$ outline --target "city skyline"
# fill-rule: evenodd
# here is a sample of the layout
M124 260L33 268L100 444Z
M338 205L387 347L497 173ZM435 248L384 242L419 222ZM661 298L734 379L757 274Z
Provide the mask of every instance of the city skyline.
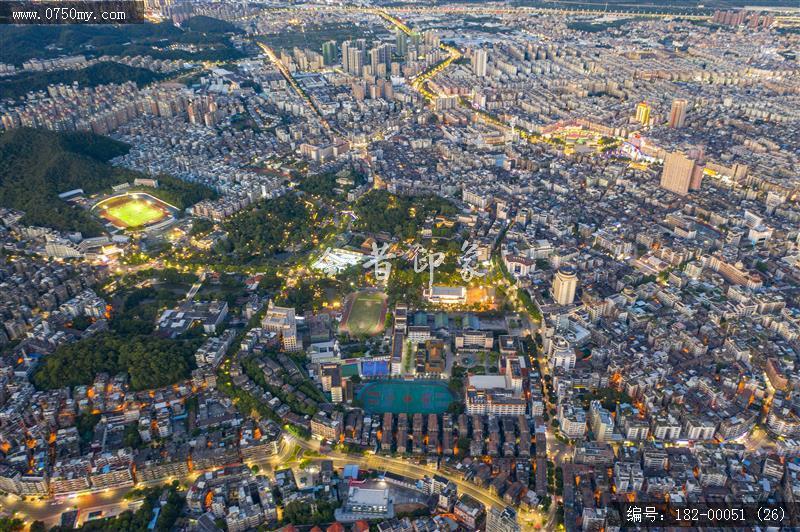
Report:
M0 54L0 524L4 530L134 530L429 531L628 530L647 525L798 528L793 507L800 496L800 268L800 10L787 2L636 5L612 3L228 2L145 0L140 12L90 5L105 23L92 24L50 4L9 4L1 16ZM32 24L59 12L59 24Z

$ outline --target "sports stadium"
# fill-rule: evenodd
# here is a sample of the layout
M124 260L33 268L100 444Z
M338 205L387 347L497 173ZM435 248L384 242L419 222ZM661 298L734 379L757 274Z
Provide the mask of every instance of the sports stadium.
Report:
M115 227L124 230L150 228L164 221L172 218L173 214L178 209L147 193L141 192L129 192L102 199L93 206L92 211Z
M387 306L387 297L385 293L369 290L351 293L345 300L342 323L339 330L354 336L363 335L374 336L383 332Z

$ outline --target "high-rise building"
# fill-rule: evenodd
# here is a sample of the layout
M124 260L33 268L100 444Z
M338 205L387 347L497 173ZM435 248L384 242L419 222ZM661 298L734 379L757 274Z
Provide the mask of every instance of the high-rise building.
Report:
M668 124L670 128L680 128L684 126L688 104L688 101L684 99L675 99L672 103Z
M438 32L434 30L426 30L423 34L424 43L429 46L438 47L440 43L440 40Z
M651 108L648 104L644 102L640 102L636 108L636 121L643 125L647 125L649 124Z
M603 442L611 440L613 436L614 422L610 412L604 408L598 400L592 400L590 404L590 425L596 441Z
M297 351L302 349L302 343L298 341L296 326L295 309L288 307L277 307L269 300L267 312L262 321L262 326L265 330L278 333L280 337L283 349L286 351Z
M574 346L569 343L563 336L556 336L549 344L548 348L550 365L551 369L562 368L568 373L575 367L576 361L576 355Z
M396 52L398 56L405 58L408 52L408 36L402 30L398 29L396 31Z
M672 152L666 156L660 182L661 187L665 189L684 196L688 191L692 183L692 179L695 169L695 161L685 155L681 152ZM696 184L698 188L700 183L697 180Z
M578 281L575 267L570 265L565 265L560 267L553 280L552 285L552 296L554 301L560 305L569 305L573 303Z
M458 95L448 95L444 96L440 96L436 97L435 103L435 107L436 111L442 111L456 108L458 104Z
M351 41L343 41L341 47L341 56L342 68L345 72L349 72L349 51L352 46Z
M352 48L348 50L348 66L347 71L352 74L357 75L361 75L363 71L364 61L364 51L357 48Z
M364 39L360 39L354 42L352 41L344 41L342 44L342 66L343 70L351 74L358 76L362 75L362 70L364 65L366 41Z
M377 72L380 65L384 65L384 69L389 67L391 60L391 46L387 44L383 44L374 48L369 51L370 63L372 67L373 74Z
M336 62L338 54L337 45L336 41L331 40L323 43L322 47L323 59L324 65L328 66L333 64Z
M473 54L471 61L472 68L476 76L481 77L485 77L487 72L488 52L483 49L477 49Z
M486 528L486 532L519 532L521 528L517 521L517 516L516 512L512 507L508 506L502 510L493 507L487 515Z

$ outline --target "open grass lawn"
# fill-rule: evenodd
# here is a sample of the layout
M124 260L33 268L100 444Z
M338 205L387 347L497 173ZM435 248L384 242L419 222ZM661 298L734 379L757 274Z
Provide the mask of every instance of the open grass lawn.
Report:
M347 317L346 328L351 335L376 335L383 331L384 324L383 315L386 303L386 295L379 293L372 293L362 292L355 295L351 308Z

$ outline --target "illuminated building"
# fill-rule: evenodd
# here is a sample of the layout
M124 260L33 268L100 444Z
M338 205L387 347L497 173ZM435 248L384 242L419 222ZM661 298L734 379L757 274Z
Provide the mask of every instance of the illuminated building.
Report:
M575 267L568 265L563 265L558 271L554 277L552 287L552 296L555 302L561 305L569 305L573 303L577 286L577 277Z
M302 347L298 342L296 329L295 312L293 308L275 306L271 300L268 305L267 313L262 321L262 327L268 331L279 333L281 335L282 345L285 351L297 351Z
M614 426L614 422L610 412L601 406L600 402L596 400L592 400L590 406L590 425L596 440L600 442L610 441L612 438Z
M636 110L636 121L643 125L647 125L649 124L651 108L647 103L642 102L637 105Z
M481 376L471 375L466 386L465 395L466 410L468 414L524 415L526 410L526 401L521 397L521 393L514 391L511 375L499 375Z
M464 304L466 301L466 288L463 286L444 286L434 285L434 286L424 291L424 295L431 303L446 304Z

